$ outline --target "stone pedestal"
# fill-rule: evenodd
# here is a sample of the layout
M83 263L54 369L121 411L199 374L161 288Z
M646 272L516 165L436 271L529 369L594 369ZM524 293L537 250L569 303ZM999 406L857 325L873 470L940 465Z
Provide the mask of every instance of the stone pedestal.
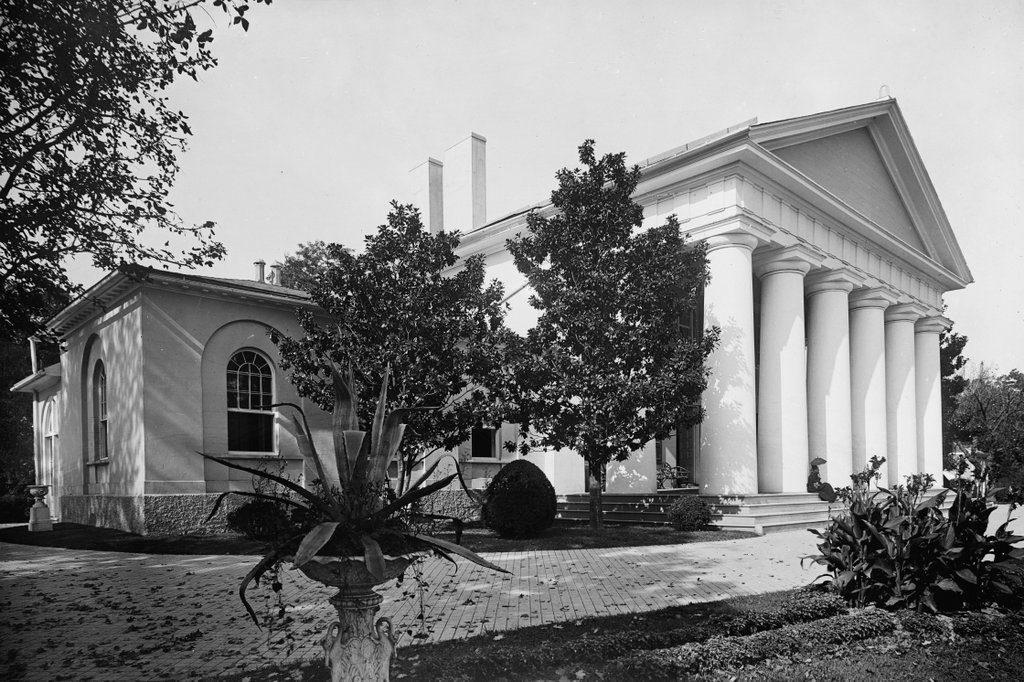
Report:
M322 641L326 661L331 671L332 682L380 682L389 680L391 662L395 655L396 641L390 620L386 618L374 619L383 598L367 586L359 586L352 589L339 591L329 602L338 610L339 620L330 625Z
M51 531L53 527L49 508L45 503L44 499L48 490L49 485L35 485L28 488L29 493L35 498L35 502L30 510L30 517L28 526L28 530L32 532L41 531Z

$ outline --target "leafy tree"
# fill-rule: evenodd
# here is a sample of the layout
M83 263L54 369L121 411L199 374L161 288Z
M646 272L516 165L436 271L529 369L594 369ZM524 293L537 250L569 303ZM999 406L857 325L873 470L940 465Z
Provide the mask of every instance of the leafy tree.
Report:
M111 270L125 263L145 261L185 267L207 265L224 254L223 246L212 239L212 222L197 227L183 224L166 198L178 170L176 155L184 150L190 131L185 114L170 107L164 91L180 76L195 77L217 63L211 50L212 29L200 30L196 22L197 9L205 19L208 0L0 0L0 39L5 53L0 63L0 100L6 103L0 119L0 336L7 338L37 332L46 300L77 289L65 272L67 258L86 253L98 269ZM212 0L212 4L247 31L245 0ZM140 236L151 231L163 234L163 246L149 246Z
M954 428L965 437L963 443L971 448L970 459L998 485L1024 486L1024 374L1015 369L1001 376L981 364L961 395L954 416Z
M321 240L300 244L295 254L286 256L281 267L281 280L280 285L305 291L311 291L319 281L322 273L341 264L334 254L339 253L349 253L349 248L336 244L329 244Z
M640 175L639 167L626 168L622 152L596 158L592 139L578 147L583 169L558 171L559 186L550 196L557 213L548 219L535 211L528 216L529 232L508 241L509 251L534 292L529 303L541 312L537 325L527 333L522 357L515 363L516 409L525 437L521 448L572 449L588 463L591 526L601 528L601 478L609 461L623 460L652 439L699 422L703 416L700 400L708 379L704 363L718 338L717 329L708 330L701 338L689 338L679 323L697 310L701 290L709 276L704 245L687 245L674 215L663 225L641 231L643 209L631 199Z
M942 420L942 444L945 469L950 470L954 466L949 456L954 450L954 441L963 439L963 434L955 433L953 416L956 411L959 397L968 384L961 371L968 361L962 354L968 338L953 331L952 327L940 335L940 361Z
M328 315L300 314L304 338L277 337L283 368L292 370L292 381L299 392L327 409L334 404L329 368L333 362L343 373L351 366L359 395L366 396L380 389L385 367L390 364L394 381L388 390L389 408L441 406L446 409L410 414L402 446L400 488L408 485L413 467L431 454L424 449L453 448L465 440L477 422L498 423L498 407L483 387L493 384L500 373L511 335L503 326L502 287L496 281L485 285L482 256L468 257L454 273L458 259L455 252L460 240L457 232L430 233L424 228L416 208L393 203L387 222L365 240L365 251L358 256L340 244L329 244L299 253L312 253L320 269L310 296ZM360 422L370 423L372 404L365 400L360 403ZM300 271L313 271L310 263L298 263L298 256L292 264Z

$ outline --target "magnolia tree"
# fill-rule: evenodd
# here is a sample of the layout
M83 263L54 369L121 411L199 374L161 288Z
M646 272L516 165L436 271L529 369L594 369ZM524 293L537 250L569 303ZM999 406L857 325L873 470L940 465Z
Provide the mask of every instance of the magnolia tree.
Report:
M704 246L688 243L673 215L663 225L642 229L643 209L631 199L640 175L639 167L627 168L622 153L596 158L592 139L578 147L583 169L563 169L556 174L560 186L550 196L556 212L550 219L535 211L528 216L529 231L507 242L517 267L526 277L533 292L529 303L539 311L539 320L523 341L523 354L514 359L513 409L524 434L520 449L569 449L581 455L588 464L591 526L601 528L601 480L609 461L624 460L651 440L699 422L703 415L700 400L708 379L704 362L718 338L717 328L692 339L681 324L698 310L700 293L709 276Z
M77 288L68 278L65 263L70 256L85 255L100 269L111 270L125 263L154 262L184 267L207 265L224 254L222 245L212 239L211 222L196 226L183 223L175 214L167 196L178 170L177 155L184 151L191 132L186 114L170 106L165 92L180 77L194 78L215 65L212 30L200 27L216 12L224 11L233 23L248 29L246 0L24 0L0 3L0 42L4 47L0 67L0 241L0 336L11 338L37 333L49 301ZM152 240L142 239L143 232L160 234Z
M497 282L485 283L483 259L477 255L460 262L454 252L460 240L457 232L428 233L415 208L394 203L387 222L365 239L365 250L359 256L340 244L308 244L285 264L294 273L317 272L315 279L303 274L313 300L327 315L300 314L304 338L276 337L285 370L290 368L297 391L328 410L333 403L330 364L353 371L358 394L370 394L380 386L388 363L394 380L387 388L388 409L433 406L443 409L410 414L400 457L400 491L409 484L412 468L438 449L450 449L467 439L475 423L499 421L495 397L482 388L494 383L502 370L511 335L503 325L502 287ZM372 405L363 402L359 421L370 423ZM302 263L302 254L310 254L315 262Z

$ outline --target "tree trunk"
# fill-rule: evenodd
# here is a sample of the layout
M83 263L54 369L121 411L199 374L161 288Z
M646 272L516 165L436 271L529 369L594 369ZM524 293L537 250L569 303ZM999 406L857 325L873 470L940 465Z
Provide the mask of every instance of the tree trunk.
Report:
M602 465L594 462L589 463L589 498L590 526L591 530L598 531L603 530L603 522L601 481Z

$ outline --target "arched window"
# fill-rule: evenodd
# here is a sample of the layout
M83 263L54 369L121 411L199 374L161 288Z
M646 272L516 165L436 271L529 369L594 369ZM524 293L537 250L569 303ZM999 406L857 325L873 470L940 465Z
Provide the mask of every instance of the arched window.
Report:
M227 365L228 450L234 452L274 452L274 415L270 407L273 403L273 378L270 363L263 355L253 350L242 350L233 355Z
M105 370L102 361L97 361L94 368L92 380L93 434L93 449L92 453L94 461L105 461L108 457L108 421L107 398L107 386Z

